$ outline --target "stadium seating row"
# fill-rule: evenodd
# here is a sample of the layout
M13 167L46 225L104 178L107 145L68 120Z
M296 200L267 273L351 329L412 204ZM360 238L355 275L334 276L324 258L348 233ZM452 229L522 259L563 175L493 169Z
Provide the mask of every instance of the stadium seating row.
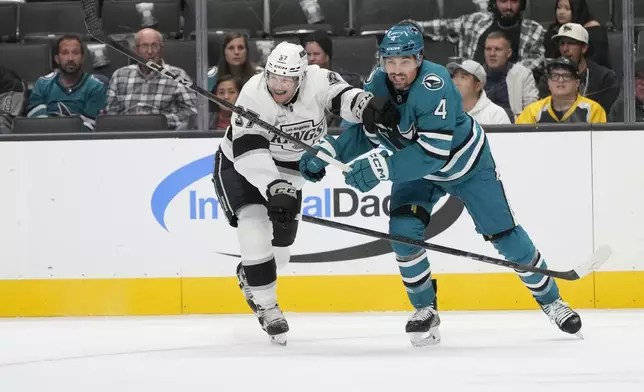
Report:
M477 11L477 6L470 0L318 0L324 20L321 27L336 35L346 35L354 32L373 30L375 26L389 25L396 21L407 18L426 20L443 17L450 18ZM297 0L269 0L270 27L264 25L264 0L208 0L207 15L209 29L245 29L251 36L260 37L268 35L287 35L302 28L310 28ZM73 32L86 33L78 1L48 1L46 2L10 3L0 4L0 38L7 40L26 40L51 33ZM152 0L154 7L153 14L158 23L157 29L172 37L182 35L188 39L195 28L195 0ZM131 33L141 28L143 10L136 10L141 0L101 0L103 30L108 34ZM620 30L621 23L622 0L587 0L595 17L605 24L611 22ZM552 21L556 0L530 0L527 16L545 25ZM635 1L635 15L637 23L644 23L644 1ZM348 20L353 15L354 21ZM183 28L181 15L184 20Z

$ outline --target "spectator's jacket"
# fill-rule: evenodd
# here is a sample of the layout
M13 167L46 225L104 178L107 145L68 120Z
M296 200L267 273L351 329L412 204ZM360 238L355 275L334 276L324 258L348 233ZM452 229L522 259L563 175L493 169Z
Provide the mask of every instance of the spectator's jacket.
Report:
M116 70L112 76L107 94L107 101L106 110L107 114L163 114L167 118L169 129L187 129L191 117L197 115L196 100L196 95L181 84L152 71L145 77L140 71L138 65L130 65ZM183 69L162 63L164 68L186 80L191 80Z
M507 114L503 108L495 104L487 97L486 93L482 89L481 95L476 105L468 112L479 124L483 125L512 124Z
M608 117L609 122L624 122L624 101L623 92L622 92L611 108ZM635 103L635 122L644 122L644 102L636 98Z
M596 102L582 96L578 94L576 99L562 118L558 118L553 109L551 103L552 96L536 102L527 107L517 119L516 124L556 123L606 123L606 113L602 107Z
M442 19L420 22L424 29L426 34L435 40L445 40L458 45L458 57L473 59L481 36L494 22L494 14L490 12L477 12L452 19ZM545 50L543 43L545 29L537 22L527 19L522 19L520 40L518 57L521 64L532 71L541 67L543 63Z
M513 64L507 74L506 81L508 88L509 101L511 109L515 116L515 118L519 116L525 108L539 99L539 93L532 71L520 64Z
M587 60L587 68L580 76L580 94L599 103L607 113L619 95L620 87L615 72L590 60ZM540 97L547 97L550 93L547 81L547 77L545 74L541 79L539 85Z
M65 87L60 84L60 72L53 72L45 76L39 78L36 82L29 97L28 117L39 117L62 116L78 115L82 117L86 128L94 130L94 119L105 106L106 90L104 84L89 74L84 73L78 83L71 87Z

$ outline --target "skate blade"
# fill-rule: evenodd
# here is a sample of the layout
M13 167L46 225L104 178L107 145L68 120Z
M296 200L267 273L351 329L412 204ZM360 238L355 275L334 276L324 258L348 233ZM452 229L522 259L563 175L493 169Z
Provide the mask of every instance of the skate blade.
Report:
M584 340L584 337L581 331L582 330L578 331L579 332L575 333L575 337L576 336L581 339Z
M415 347L421 347L431 345L437 345L441 340L440 331L439 333L438 327L432 327L429 331L425 332L415 332L409 333L411 344Z
M282 346L286 346L287 342L286 333L280 333L282 334L270 335L269 336L270 340L272 344Z

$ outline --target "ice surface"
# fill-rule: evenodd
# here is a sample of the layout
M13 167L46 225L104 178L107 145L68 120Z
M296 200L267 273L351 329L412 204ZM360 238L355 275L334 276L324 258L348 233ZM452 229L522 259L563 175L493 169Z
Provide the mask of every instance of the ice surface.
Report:
M414 348L403 331L408 313L325 314L286 314L291 327L288 347L271 346L253 315L159 317L11 319L0 319L0 392L44 391L87 392L116 391L120 392L207 391L213 392L260 391L406 391L510 391L524 392L579 391L644 391L644 310L622 311L582 310L584 340L561 333L540 311L512 312L440 312L442 341L438 346Z

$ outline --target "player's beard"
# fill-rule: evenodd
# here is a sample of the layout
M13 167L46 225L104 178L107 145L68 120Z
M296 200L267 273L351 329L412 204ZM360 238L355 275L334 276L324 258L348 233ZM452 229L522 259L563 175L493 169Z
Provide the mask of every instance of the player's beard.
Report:
M64 76L69 77L73 77L78 75L81 71L81 65L78 65L74 63L67 63L60 67L60 71Z

